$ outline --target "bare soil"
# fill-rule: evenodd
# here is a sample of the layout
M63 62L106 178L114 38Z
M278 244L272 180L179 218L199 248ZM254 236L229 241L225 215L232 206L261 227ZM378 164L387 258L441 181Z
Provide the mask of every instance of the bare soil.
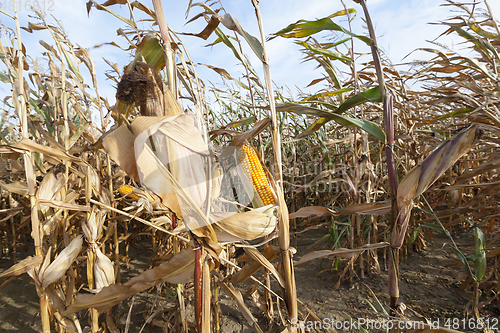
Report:
M469 319L472 291L460 289L460 281L456 281L457 276L464 270L462 265L445 267L457 259L448 239L441 235L434 235L433 242L429 241L426 249L418 252L413 252L401 257L400 274L400 302L404 304L403 313L405 318L422 322L440 320L441 328L448 318ZM300 314L300 320L305 320L310 310L322 320L326 318L331 322L360 319L387 320L374 295L387 311L389 302L386 263L383 257L383 251L379 251L380 272L373 270L367 270L363 279L356 262L352 283L348 281L342 282L337 290L333 290L340 274L331 268L332 259L310 261L296 267L295 272ZM165 285L138 294L112 309L113 317L119 329L124 333L129 311L130 319L128 332L139 332L143 327L143 332L164 332L165 322L175 324L175 314L177 305L174 290ZM23 275L0 290L0 332L40 332L41 325L35 288L28 275ZM220 294L221 324L220 331L224 333L237 332L253 332L238 309L236 303L222 290ZM121 266L124 281L142 271L151 253L147 248L130 247L130 257L137 258ZM283 328L275 307L274 323L270 321L249 296L245 300L247 305L259 321L259 326L266 332L281 332ZM299 258L310 245L325 235L326 230L312 230L301 234L298 241L296 258ZM491 320L500 318L500 312L497 300L480 310L483 317ZM188 322L192 325L194 321L192 302L192 293L189 289L186 293ZM7 255L0 258L0 272L14 264L12 258ZM472 243L471 239L465 235L454 238L458 245ZM162 310L145 326L146 319L163 305ZM80 319L82 327L88 328L88 320L86 312ZM31 254L29 250L25 252L18 248L17 258L23 258ZM250 288L249 282L237 286L243 293ZM486 330L461 330L475 332L493 332ZM369 332L386 331L371 328ZM338 329L337 332L346 332L351 330ZM281 301L282 313L286 311ZM273 290L279 290L274 283ZM258 290L262 296L262 287ZM105 321L104 314L100 321Z

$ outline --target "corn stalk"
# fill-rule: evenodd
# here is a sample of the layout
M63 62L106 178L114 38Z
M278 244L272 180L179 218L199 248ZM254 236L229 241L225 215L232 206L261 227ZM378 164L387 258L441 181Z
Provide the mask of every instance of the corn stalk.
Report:
M271 137L273 150L274 166L274 177L277 183L276 185L279 211L278 212L279 234L278 242L281 250L280 265L281 271L285 280L285 301L290 319L295 321L298 317L297 296L292 257L292 253L290 249L289 218L283 188L282 155L281 140L279 130L279 120L276 112L274 92L272 84L269 62L266 45L266 40L262 18L258 0L251 0L255 9L260 35L262 46L262 55L261 59L264 71L267 95L270 109L271 127Z

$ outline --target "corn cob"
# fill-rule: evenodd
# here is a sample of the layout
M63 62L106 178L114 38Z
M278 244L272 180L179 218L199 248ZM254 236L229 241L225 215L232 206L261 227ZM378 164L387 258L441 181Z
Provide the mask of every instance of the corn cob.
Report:
M134 200L138 200L140 197L133 192L134 190L134 188L130 186L126 185L121 185L119 189L120 194L121 194L130 198Z
M239 156L242 167L247 177L252 180L253 187L258 194L262 201L265 206L271 204L275 204L275 200L273 192L262 165L259 156L256 151L253 147L245 143L239 151Z

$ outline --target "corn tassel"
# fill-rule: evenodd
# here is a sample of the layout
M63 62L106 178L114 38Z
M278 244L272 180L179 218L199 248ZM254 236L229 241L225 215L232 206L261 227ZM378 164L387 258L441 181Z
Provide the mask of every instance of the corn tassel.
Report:
M264 206L271 204L275 204L275 197L263 167L259 156L255 149L251 146L247 144L243 144L242 148L240 149L239 154L241 165L247 177L252 180L253 187L258 194L262 201Z

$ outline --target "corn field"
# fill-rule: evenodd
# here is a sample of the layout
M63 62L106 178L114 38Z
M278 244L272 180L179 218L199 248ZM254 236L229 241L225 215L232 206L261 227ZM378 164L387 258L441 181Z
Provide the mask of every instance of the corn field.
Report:
M251 0L260 34L253 37L218 1L178 4L187 7L187 21L202 21L206 26L202 32L180 34L169 29L161 0L151 2L111 0L101 4L92 0L86 5L89 15L100 10L123 21L119 37L128 42L131 61L123 67L109 61L106 75L117 91L114 105L99 93L95 62L88 50L73 44L61 26L39 10L27 27L21 27L16 13L0 12L14 29L2 25L0 80L13 91L3 99L0 137L0 291L27 276L35 287L38 313L34 319L40 332L230 332L223 327L229 308L220 299L229 297L245 332L299 332L310 329L296 324L323 321L298 295L296 268L308 262L319 262L333 281L326 294L384 275L387 297L380 301L372 291L382 319L402 323L421 318L423 327L384 327L382 332L492 332L500 310L499 189L500 149L500 29L486 0L469 3L443 2L456 15L441 22L443 34L461 37L466 52L458 53L437 42L419 52L431 54L430 60L412 63L408 70L399 71L379 50L367 0L339 1L340 10L320 19L305 18L267 35L258 0ZM470 301L460 320L470 326L432 327L432 318L418 317L401 302L405 257L424 251L438 251L432 244L437 237L446 240L450 267L456 271L454 289ZM317 64L323 75L310 83L317 92L291 96L273 84L268 48L273 39L291 39L301 47L303 60ZM225 82L225 90L211 85L196 73L199 65L181 42L186 37L213 41L211 47L223 48L242 65L242 76L205 63ZM34 62L30 49L20 38L25 33L49 32L53 40L43 40L43 66ZM134 302L141 295L150 295L138 329L131 325ZM319 326L327 332L376 332L368 326L359 325L346 329ZM305 251L297 251L305 234L315 229L319 236ZM145 15L156 30L142 30L133 13ZM115 4L128 5L130 18L118 15L113 9ZM251 64L241 45L247 45L261 63ZM352 20L365 20L366 31L352 31ZM345 310L342 321L356 315ZM255 68L262 66L264 76L259 77ZM133 269L133 262L141 262L141 269Z

